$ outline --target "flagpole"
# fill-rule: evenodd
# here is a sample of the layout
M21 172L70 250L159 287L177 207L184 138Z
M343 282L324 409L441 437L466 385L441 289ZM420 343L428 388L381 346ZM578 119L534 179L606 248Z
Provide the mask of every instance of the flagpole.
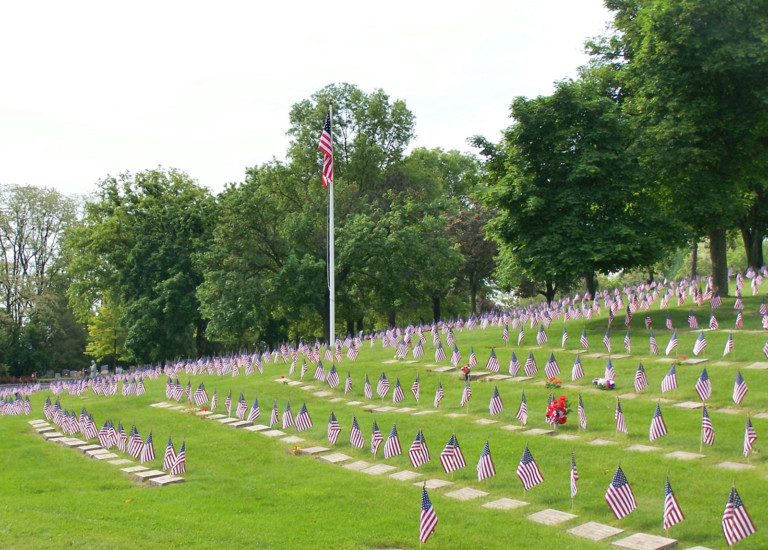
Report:
M328 227L329 231L328 236L328 278L329 300L329 343L335 342L335 238L334 215L334 188L333 177L329 183L329 216ZM332 120L332 101L329 104L329 120ZM329 137L331 141L331 149L333 151L332 130Z

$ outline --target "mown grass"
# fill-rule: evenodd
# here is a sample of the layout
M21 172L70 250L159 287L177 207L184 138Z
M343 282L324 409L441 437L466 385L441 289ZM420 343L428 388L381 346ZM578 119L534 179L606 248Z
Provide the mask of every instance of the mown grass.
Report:
M594 391L590 379L602 376L607 359L584 356L604 352L601 341L607 324L605 313L593 320L568 321L569 340L564 351L559 351L562 321L551 323L547 345L535 346L535 330L528 327L521 347L513 330L508 346L501 340L501 326L454 333L466 361L473 346L481 372L493 346L505 373L513 350L522 363L532 350L540 371L532 382L475 382L469 408L458 406L464 383L456 373L433 374L433 348L428 337L425 357L415 363L390 361L395 350L365 344L356 363L346 359L337 365L342 381L333 394L368 403L362 392L366 372L373 386L383 370L393 387L398 376L407 397L399 406L416 407L409 388L418 372L421 383L421 410L431 409L437 381L441 380L446 394L438 413L420 416L394 412L376 413L314 396L313 392L274 382L289 371L286 363L266 364L263 375L228 377L193 376L193 389L203 380L210 393L217 388L220 412L229 389L235 400L242 391L249 405L257 395L263 413L259 421L267 424L273 400L277 400L281 417L287 398L295 415L305 401L315 426L302 434L301 446L326 445L326 424L333 409L343 430L335 449L359 460L373 460L368 450L373 417L386 437L396 421L404 454L390 460L374 460L411 470L406 451L419 428L423 429L433 460L419 469L426 477L453 480L452 488L429 491L439 519L438 529L425 546L437 548L585 548L606 547L610 543L591 543L567 534L566 529L590 520L637 532L661 534L664 482L667 473L687 519L669 532L683 546L724 547L720 519L733 481L757 526L758 533L738 545L742 548L768 547L763 494L768 467L761 451L768 429L765 419L752 419L758 434L750 470L736 472L716 467L720 461L747 462L741 454L746 414L767 411L768 373L744 367L765 359L761 350L768 333L760 328L759 297L745 297L745 328L734 331L735 350L722 363L722 350L735 318L731 298L715 311L722 329L706 332L708 362L701 366L678 365L678 390L661 395L659 383L670 367L662 354L671 333L663 327L667 311L651 307L652 326L662 355L650 356L642 310L632 320L632 355L627 359L612 359L618 381L616 391ZM159 467L169 433L177 447L187 439L187 483L158 489L137 485L114 465L88 459L76 451L46 441L35 435L27 420L41 417L45 392L33 396L31 417L0 417L0 451L3 457L3 474L0 478L0 546L7 548L69 547L102 548L198 548L210 546L272 548L417 548L420 489L409 483L350 471L307 456L293 456L289 444L182 413L148 407L152 403L165 400L165 379L147 383L147 394L141 397L61 396L61 406L78 411L84 405L100 425L108 417L128 428L135 422L144 438L152 428ZM580 436L573 442L503 430L502 425L520 424L514 417L524 389L529 407L529 428L546 428L544 412L549 390L544 387L543 367L553 350L567 385L583 327L587 327L591 350L580 355L586 376L555 393L567 395L573 409L567 424L556 431ZM647 433L658 398L697 402L694 385L704 365L712 381L713 395L708 404L716 436L714 447L704 447L705 458L686 462L663 456L672 451L699 452L701 412L660 405L670 434L651 443ZM602 498L619 462L630 481L639 505L637 511L617 522ZM630 434L616 434L613 419L617 395L634 394L632 382L640 360L648 373L649 387L633 399L621 399ZM527 443L546 481L525 494L514 472ZM455 431L469 466L451 475L444 475L437 456ZM680 342L677 352L690 358L698 331L688 331L688 304L670 309ZM560 526L545 527L524 518L547 507L570 512L580 516ZM478 483L474 469L487 438L498 475ZM496 385L506 406L495 425L477 425L477 419L489 418L488 403ZM482 499L462 503L442 495L458 487L473 487L490 493ZM525 500L531 505L511 511L486 510L480 504L503 497ZM730 400L736 369L740 369L750 389L740 408ZM580 479L573 510L569 493L570 450L574 448ZM352 449L347 439L354 414L367 441L364 450ZM623 354L623 315L619 313L612 332L613 355ZM590 425L585 433L578 430L575 407L581 392ZM633 444L653 445L661 450L643 454L624 449ZM693 307L702 327L709 322L709 307ZM351 394L343 396L343 380L349 370L355 383ZM319 390L325 385L311 380L312 366L304 380ZM588 443L599 438L617 443L598 447ZM374 404L391 405L391 392L384 401L374 395ZM738 414L718 413L717 408L740 409ZM448 413L469 413L463 417L447 418Z

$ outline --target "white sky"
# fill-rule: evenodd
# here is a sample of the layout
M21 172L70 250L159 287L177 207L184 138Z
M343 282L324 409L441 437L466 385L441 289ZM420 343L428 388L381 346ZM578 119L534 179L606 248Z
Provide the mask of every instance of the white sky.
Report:
M393 99L403 99L416 118L416 146L470 151L465 139L478 133L495 142L510 123L508 108L515 96L533 97L551 93L555 81L575 76L577 67L586 63L582 42L603 32L611 16L599 0L477 0L468 2L395 0L380 4L346 0L326 2L192 1L135 0L128 2L58 1L4 2L0 29L0 183L53 187L66 194L92 192L97 180L129 170L135 172L161 165L182 170L217 193L225 183L242 181L245 169L286 154L289 108L330 83L349 82L368 92L380 87Z

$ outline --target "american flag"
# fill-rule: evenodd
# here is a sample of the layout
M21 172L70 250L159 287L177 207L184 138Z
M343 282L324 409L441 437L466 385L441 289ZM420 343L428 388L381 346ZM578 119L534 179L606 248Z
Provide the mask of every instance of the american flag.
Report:
M163 465L161 469L164 471L171 469L176 459L176 455L174 447L172 442L170 434L168 440L164 456Z
M608 353L612 353L611 352L610 329L607 329L602 341Z
M378 382L376 391L379 396L383 398L387 395L390 389L390 386L384 372L382 372Z
M732 487L721 521L723 533L727 544L731 546L737 542L755 533L756 529L754 524L736 490L735 487Z
M517 344L519 347L524 337L524 329L522 325L521 325L519 329Z
M502 412L504 407L497 388L495 385L489 406L490 415L496 415Z
M337 420L333 411L332 410L327 428L327 437L330 444L335 445L341 430L340 426ZM362 447L362 445L359 446Z
M418 359L424 355L424 351L422 342L419 340L414 348L412 352L412 355L414 359Z
M744 438L743 453L745 457L748 457L751 450L754 442L757 438L756 432L751 422L751 419L748 414L746 425Z
M669 355L671 351L675 349L676 348L678 344L678 340L677 335L675 330L670 338L670 339L665 351L665 355Z
M695 389L701 401L705 401L711 397L711 383L707 372L705 367L697 380L695 385Z
M322 361L318 361L315 371L313 376L315 380L317 380L321 382L324 382L326 377L324 367L322 363Z
M260 415L260 410L258 402L258 398L254 398L254 401L249 412L247 420L250 422L254 422Z
M661 392L664 393L672 390L678 388L676 375L674 363L668 372L662 380L661 385Z
M624 347L628 353L631 353L631 337L629 329L628 329L625 335L623 342Z
M615 415L616 430L624 433L628 433L627 427L625 423L623 412L621 408L620 402L617 397L617 404L616 408Z
M524 452L516 471L516 475L521 481L526 491L543 482L543 478L539 469L527 445L526 446Z
M434 408L438 408L439 406L440 401L444 398L444 394L441 383L439 380L438 383L434 400Z
M710 303L711 307L714 308L720 307L722 304L722 300L718 292L715 292L712 297Z
M647 313L646 312L645 319L645 327L648 329L650 329L652 325L652 320L649 314Z
M527 424L528 415L527 406L525 395L523 391L521 402L515 416L519 420L520 420L523 425Z
M477 471L478 481L494 476L496 472L491 455L489 443L487 439L476 468Z
M444 350L440 341L438 341L436 350L435 351L435 362L439 362L446 359L446 355Z
M719 328L719 324L714 314L712 313L710 317L709 326L709 328L714 330Z
M580 428L586 430L587 428L587 421L585 411L581 395L580 393L579 395L577 411L580 425Z
M449 473L464 467L467 465L455 434L453 434L440 455L440 461L445 473Z
M663 419L659 404L657 403L655 411L652 420L649 431L650 441L654 441L654 440L667 434L667 428Z
M521 366L519 361L517 358L515 353L513 351L510 361L508 371L510 375L514 377L517 376ZM768 347L768 343L766 343L766 347Z
M304 402L302 406L296 417L296 424L297 432L301 432L312 427L313 425L305 404Z
M217 393L215 388L211 399L210 408L211 411L215 410L217 406Z
M583 349L587 349L589 348L587 334L585 327L583 330L579 341Z
M551 353L550 357L545 366L545 374L547 378L552 378L557 376L560 372L559 366L555 358L553 353Z
M506 342L508 342L509 338L509 328L506 324L502 334L502 340Z
M472 394L471 387L468 379L465 383L465 387L462 393L460 404L460 406L463 406L468 403L470 398Z
M227 412L227 417L231 416L231 400L232 402L231 395L231 391L230 391L225 401L225 408Z
M764 315L768 314L768 304L767 306L765 297L763 297L758 311L760 315Z
M706 339L703 332L701 332L694 345L693 352L696 357L706 348L707 344Z
M396 352L396 355L402 358L403 358L407 355L408 347L408 346L405 339L402 339L398 345Z
M604 373L604 378L607 380L614 380L616 376L616 374L610 358L608 358Z
M527 359L525 364L524 369L526 376L532 376L538 372L537 366L532 352L529 352L529 355Z
M685 518L677 500L675 497L669 481L669 477L667 474L665 485L665 494L663 518L663 526L665 530L678 523L684 520Z
M422 430L420 428L408 452L409 457L412 467L416 468L430 461L430 456Z
M400 455L402 451L396 427L394 423L392 429L384 445L384 458L387 459L396 456Z
M740 405L742 401L748 390L746 383L739 370L736 377L734 385L732 398L735 403Z
M371 445L371 454L376 455L379 447L383 439L382 433L381 433L375 420L374 420L372 428Z
M365 376L364 390L364 394L368 399L372 399L372 389L367 373Z
M625 318L625 326L629 326L633 318L631 310L629 306L627 306Z
M330 117L331 113L330 106L323 128L319 142L318 149L324 153L322 176L323 187L333 183L333 148L331 124L331 120Z
M637 505L630 485L621 468L619 466L605 494L605 499L614 515L617 519L621 519L636 509Z
M305 358L302 362L302 365L300 373L300 378L302 381L304 377L308 370L308 366Z
M364 440L358 423L355 417L353 415L353 421L352 426L350 430L350 435L349 439L352 446L363 449L364 445Z
M462 356L457 346L455 344L453 350L450 360L450 363L454 365L454 366L458 366L458 365L461 360Z
M539 345L543 345L548 339L543 325L540 325L540 327L536 337L538 346Z
M128 453L135 458L139 458L141 454L143 446L143 442L135 425L133 425L130 434L128 442Z
M493 372L498 373L500 368L500 364L495 352L492 347L490 355L485 367L487 371L488 370Z
M349 393L351 391L352 387L352 381L350 372L348 370L348 374L346 378L344 391L345 395Z
M144 443L141 451L140 460L141 464L155 459L155 455L152 434L151 430L148 435L147 439Z
M571 498L573 499L578 492L578 488L577 483L579 478L577 469L575 461L575 452L576 451L572 450L571 462L570 477L570 488Z
M763 351L764 355L768 358L768 342L767 340L763 347Z
M424 485L422 493L421 508L419 532L419 539L421 543L427 542L428 539L435 529L438 522L438 519L435 512Z
M272 410L270 418L270 427L274 426L280 422L276 401L274 401Z
M208 402L208 396L202 381L194 393L193 400L198 407L199 407Z
M178 454L177 454L172 467L171 466L170 473L172 475L177 475L186 472L185 445L185 441L183 441Z
M584 373L579 354L577 354L574 364L572 368L572 382L584 376Z
M689 328L693 329L697 329L698 327L698 322L692 310L689 310L688 321Z
M245 400L244 396L241 392L236 411L236 417L243 421L245 414L247 410L247 404Z
M735 329L741 329L743 326L743 314L741 309L739 309L736 316L735 325L734 324Z
M404 393L401 385L399 381L399 377L397 377L393 393L393 404L401 402L404 398Z
M648 382L645 370L642 364L643 363L639 363L635 376L634 381L634 387L636 393L644 389L648 386Z
M666 317L665 324L665 325L668 330L673 330L673 325L671 317L669 313L668 312Z
M568 339L568 335L565 325L563 328L563 331L561 339L561 347L565 348L566 343Z
M290 403L288 401L284 410L282 421L282 429L285 429L289 427L294 426L294 421L290 407Z
M478 363L476 355L473 349L473 347L470 347L470 352L469 363L470 367L475 367Z
M419 376L417 373L417 376L413 383L411 387L411 392L417 402L419 401L420 391L420 387Z
M650 353L656 355L659 353L656 339L652 331L650 331L649 337L650 349Z
M734 347L733 339L732 334L729 334L727 341L725 345L723 353L723 357L732 351Z
M704 404L702 415L702 436L703 442L708 445L712 446L714 442L714 432L712 424L705 405Z
M326 382L332 389L336 387L340 382L338 372L334 364L332 366L326 378Z

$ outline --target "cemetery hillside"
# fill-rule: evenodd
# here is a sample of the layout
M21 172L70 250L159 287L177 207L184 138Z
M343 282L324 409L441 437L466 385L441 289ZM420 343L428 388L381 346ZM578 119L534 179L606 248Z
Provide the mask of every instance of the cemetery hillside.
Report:
M51 188L0 182L0 505L0 548L200 548L210 546L272 548L629 548L768 548L767 448L768 430L768 83L768 1L604 0L613 18L602 36L584 39L589 61L574 78L554 82L550 95L509 97L509 118L499 121L499 136L466 135L468 151L415 146L418 113L383 89L334 82L288 107L284 157L245 167L242 178L213 191L180 168L157 166L103 174L90 195L67 196Z

